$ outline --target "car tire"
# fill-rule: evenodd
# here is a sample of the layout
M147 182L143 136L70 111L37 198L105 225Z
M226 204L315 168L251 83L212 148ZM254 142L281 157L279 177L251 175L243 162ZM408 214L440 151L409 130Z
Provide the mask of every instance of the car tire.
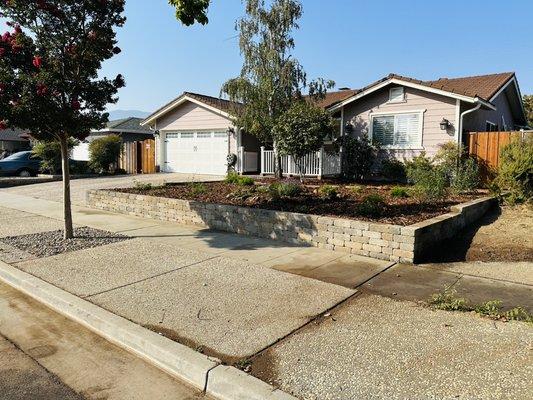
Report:
M32 177L33 175L32 171L28 169L25 168L18 171L17 176L22 177Z

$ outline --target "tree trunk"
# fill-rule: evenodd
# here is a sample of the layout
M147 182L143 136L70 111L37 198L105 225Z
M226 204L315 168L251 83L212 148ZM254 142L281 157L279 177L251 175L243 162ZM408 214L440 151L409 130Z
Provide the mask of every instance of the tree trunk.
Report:
M64 220L64 239L68 239L73 238L73 227L71 207L70 184L69 158L68 139L68 135L61 135L60 139L62 162L63 188L63 198Z
M275 178L280 179L282 179L283 175L282 164L282 158L279 154L277 150L277 146L275 140L273 144L273 145L275 160L275 169L274 167L275 173Z

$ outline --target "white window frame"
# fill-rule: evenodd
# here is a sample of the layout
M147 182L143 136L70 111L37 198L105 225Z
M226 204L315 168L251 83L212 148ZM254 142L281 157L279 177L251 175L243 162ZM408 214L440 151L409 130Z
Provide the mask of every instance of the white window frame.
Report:
M419 114L419 143L414 144L410 146L388 145L381 145L381 149L402 150L424 150L423 144L424 120L424 115L426 111L425 109L423 110L410 110L402 111L380 112L372 112L370 116L369 139L372 144L373 140L373 135L374 117L383 116L394 116L404 114Z
M401 103L405 103L406 101L405 93L405 89L403 86L399 86L397 87L393 87L389 89L389 98L388 103L392 104ZM400 90L402 91L401 98L397 100L394 100L392 94L394 90Z

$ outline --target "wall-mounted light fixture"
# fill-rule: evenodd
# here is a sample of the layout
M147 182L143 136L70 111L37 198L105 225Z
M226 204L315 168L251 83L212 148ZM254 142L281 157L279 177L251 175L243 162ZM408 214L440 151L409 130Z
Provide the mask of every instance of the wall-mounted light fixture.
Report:
M351 122L347 122L345 125L344 129L346 133L350 134L352 133L354 128Z
M451 126L450 122L446 119L444 117L440 123L440 129L443 130L448 130Z

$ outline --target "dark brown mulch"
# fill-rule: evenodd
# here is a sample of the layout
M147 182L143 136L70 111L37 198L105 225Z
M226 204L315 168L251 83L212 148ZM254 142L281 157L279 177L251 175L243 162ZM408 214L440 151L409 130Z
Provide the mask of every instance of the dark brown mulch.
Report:
M383 184L361 185L359 190L356 194L350 185L339 185L337 189L340 195L335 199L324 199L318 193L318 189L323 182L317 181L306 181L303 192L295 198L289 198L273 199L267 194L249 187L219 182L168 185L149 189L135 188L126 188L114 189L121 192L205 202L266 209L363 220L404 225L408 225L418 222L449 212L451 206L474 198L477 196L456 196L437 202L420 202L412 198L397 198L390 195L391 188L397 185ZM358 210L359 205L365 197L372 194L381 196L386 203L377 215L365 215ZM254 188L273 182L271 178L256 181ZM234 196L241 191L245 196ZM202 190L198 191L199 186Z
M87 249L122 241L130 239L130 237L102 230L95 229L87 227L74 228L74 238L65 240L63 237L63 231L61 230L43 232L39 233L7 237L1 238L0 241L39 258L51 256L67 252Z

